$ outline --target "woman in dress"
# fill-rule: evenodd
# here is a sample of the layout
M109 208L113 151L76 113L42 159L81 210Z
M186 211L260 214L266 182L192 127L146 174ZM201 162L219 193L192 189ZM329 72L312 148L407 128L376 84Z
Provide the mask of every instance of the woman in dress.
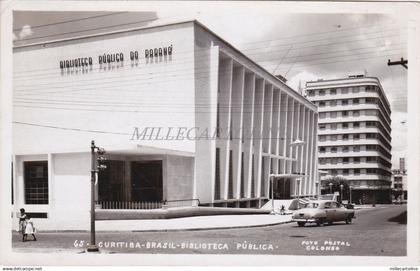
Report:
M26 241L28 234L31 234L33 238L33 241L35 241L37 240L35 236L35 228L32 221L31 220L29 216L30 215L26 215L26 224L25 231L23 237L23 242Z

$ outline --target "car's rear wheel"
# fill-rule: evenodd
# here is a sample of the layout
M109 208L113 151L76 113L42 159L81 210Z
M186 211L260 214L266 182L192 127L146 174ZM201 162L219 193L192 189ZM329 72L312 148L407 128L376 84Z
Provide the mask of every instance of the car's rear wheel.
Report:
M346 224L351 224L352 223L352 219L353 218L349 217L345 220Z
M297 222L297 223L299 227L303 227L305 224L305 222Z
M320 218L319 220L318 218L317 225L318 226L324 226L325 220L325 218Z

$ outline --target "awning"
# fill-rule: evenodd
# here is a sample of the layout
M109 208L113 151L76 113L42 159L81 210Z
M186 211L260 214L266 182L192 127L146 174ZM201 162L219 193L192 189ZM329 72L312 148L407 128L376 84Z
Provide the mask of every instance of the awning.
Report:
M128 155L169 155L189 157L193 157L195 156L193 152L183 151L171 149L154 147L152 146L148 146L142 145L136 144L138 145L130 145L115 147L115 146L108 148L105 147L107 154Z
M270 178L274 178L275 180L288 178L289 179L296 179L301 178L307 176L304 174L270 174Z

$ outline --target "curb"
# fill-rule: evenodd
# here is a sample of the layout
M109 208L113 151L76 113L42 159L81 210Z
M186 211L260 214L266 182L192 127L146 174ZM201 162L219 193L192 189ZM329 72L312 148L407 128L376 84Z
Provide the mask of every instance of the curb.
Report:
M290 221L285 221L267 224L254 225L242 226L228 226L220 227L204 228L200 228L180 229L171 229L151 230L133 230L129 232L172 232L191 231L196 231L215 230L238 229L243 228L250 228L263 227L267 227L279 225L283 224L292 223L291 219Z
M246 228L267 227L274 226L283 224L292 223L292 220L286 220L288 221L277 222L273 223L256 225L236 226L226 226L207 228L186 228L172 229L140 230L132 230L120 231L116 230L102 231L104 230L98 231L97 229L96 233L105 233L128 232L171 232L194 231L216 230L237 229ZM36 233L88 233L91 231L87 230L47 230L43 231L39 231ZM14 231L12 231L12 235Z

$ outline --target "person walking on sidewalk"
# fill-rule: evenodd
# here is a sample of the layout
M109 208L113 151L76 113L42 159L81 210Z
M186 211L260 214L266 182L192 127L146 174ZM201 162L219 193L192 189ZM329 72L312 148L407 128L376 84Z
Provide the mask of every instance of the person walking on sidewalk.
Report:
M25 242L27 238L28 234L32 235L33 239L33 241L35 241L37 240L35 236L35 234L36 230L32 221L31 220L29 215L26 215L26 225L22 241Z

